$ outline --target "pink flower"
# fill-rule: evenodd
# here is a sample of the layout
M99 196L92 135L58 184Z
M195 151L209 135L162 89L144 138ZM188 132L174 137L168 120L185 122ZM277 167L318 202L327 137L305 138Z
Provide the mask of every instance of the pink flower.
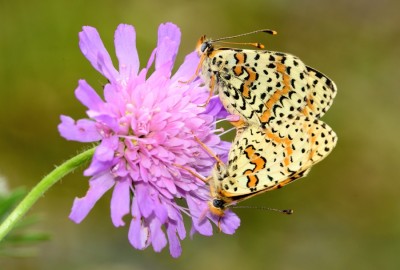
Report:
M166 23L159 26L157 47L153 52L145 68L139 71L139 61L135 45L135 32L133 27L128 25L120 25L115 32L115 45L119 66L118 70L113 66L110 56L104 46L96 29L85 26L79 36L81 50L96 70L106 77L109 82L104 88L104 101L86 81L80 80L75 93L78 100L88 108L87 113L89 119L74 120L67 116L61 116L61 122L58 128L64 139L84 142L99 142L89 168L85 170L84 175L91 177L89 190L83 198L76 198L69 217L78 224L82 221L105 192L113 188L111 203L111 220L116 227L125 225L123 217L130 214L129 240L135 249L143 249L152 244L154 250L160 252L169 242L170 252L173 257L178 257L181 253L180 239L184 239L186 235L182 213L189 215L192 220L192 233L198 232L204 235L213 235L210 220L218 223L219 217L212 216L208 209L207 203L210 199L208 186L182 168L186 167L203 175L209 175L215 160L206 153L194 138L196 136L222 158L226 157L230 144L221 140L215 132L217 119L227 115L218 99L213 99L206 109L200 106L208 99L208 88L201 86L199 79L189 83L180 83L189 79L195 72L199 59L195 52L190 53L175 74L171 78L171 73L180 42L180 31L173 23ZM220 221L221 229L224 233L233 234L241 222L236 215L228 211ZM156 70L150 75L146 74L154 62ZM183 199L187 206L177 203L178 199Z

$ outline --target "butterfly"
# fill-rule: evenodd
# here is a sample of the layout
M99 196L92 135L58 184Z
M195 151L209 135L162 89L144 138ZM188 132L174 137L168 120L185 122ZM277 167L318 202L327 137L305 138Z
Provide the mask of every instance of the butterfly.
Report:
M321 118L330 107L337 92L336 86L332 80L320 72L306 65L297 57L288 53L260 50L264 45L257 43L242 43L260 48L255 50L215 46L215 43L219 43L223 40L260 32L276 34L273 30L264 29L225 38L209 40L204 35L198 41L196 49L200 57L200 62L196 72L210 88L210 98L213 92L217 92L224 106L230 114L241 116L240 120L232 124L238 127L248 124L253 124L265 127L272 121L294 117L299 114L316 118Z
M294 118L280 121L272 120L266 128L252 124L239 129L230 149L227 165L220 161L216 163L208 180L210 188L211 201L209 203L209 211L218 216L223 216L226 209L231 206L259 194L282 187L298 179L307 175L313 165L324 159L336 145L337 137L334 131L322 121L312 117L301 115Z

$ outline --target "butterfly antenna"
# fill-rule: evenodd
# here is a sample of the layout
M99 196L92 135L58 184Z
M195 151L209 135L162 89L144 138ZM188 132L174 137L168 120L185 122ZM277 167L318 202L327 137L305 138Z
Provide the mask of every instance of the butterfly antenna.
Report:
M279 209L266 207L258 206L233 206L229 208L253 209L264 210L278 212L289 215L293 214L295 212L291 209Z
M276 35L277 33L276 31L268 29L259 29L261 30L256 30L251 32L235 35L227 37L220 38L209 41L211 43L212 43L224 40L235 38L239 37L253 34L262 32L265 33L273 35Z

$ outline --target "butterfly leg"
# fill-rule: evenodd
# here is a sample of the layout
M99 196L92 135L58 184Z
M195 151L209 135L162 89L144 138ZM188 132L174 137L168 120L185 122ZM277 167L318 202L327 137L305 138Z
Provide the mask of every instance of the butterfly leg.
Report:
M182 81L180 81L178 82L186 84L190 83L196 79L196 76L197 78L199 74L204 61L206 57L204 56L206 55L202 55L200 59L200 61L197 67L195 73L191 76L192 77L188 79L190 80Z
M205 144L196 136L194 136L194 138L207 153L215 159L218 163L223 164L224 164L222 160L214 153L212 149L211 149Z
M222 232L221 225L221 221L222 217L219 217L218 222L218 226L219 232Z
M214 90L216 79L215 75L211 75L209 86L209 95L205 103L199 106L200 107L204 107L208 105L210 101L211 97L212 98Z
M212 176L210 176L206 178L199 174L193 170L187 167L183 166L179 164L174 163L173 165L177 167L186 171L193 176L198 179L205 183L208 183L210 181L211 177Z

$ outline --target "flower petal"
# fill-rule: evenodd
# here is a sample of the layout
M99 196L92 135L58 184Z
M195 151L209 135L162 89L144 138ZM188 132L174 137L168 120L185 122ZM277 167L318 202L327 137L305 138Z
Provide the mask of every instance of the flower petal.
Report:
M83 172L84 176L93 176L97 174L98 173L104 172L105 171L110 169L112 163L110 162L102 162L96 159L95 155L92 159L90 166Z
M182 247L181 247L179 239L176 234L176 226L172 225L174 224L169 223L166 230L168 238L169 243L169 247L170 253L172 257L176 258L180 256L182 252Z
M151 242L153 246L154 251L159 252L166 246L167 242L167 240L165 234L162 230L161 227L162 225L157 218L152 218L150 221L150 232Z
M98 141L102 138L96 127L96 123L94 121L86 119L82 119L75 122L71 117L62 115L60 116L61 122L58 126L58 129L62 137L68 140L83 142L93 142Z
M94 154L98 160L105 162L107 161L111 161L114 157L115 152L118 148L118 138L117 136L113 136L108 138L103 138L100 145L96 148L95 154Z
M171 80L172 83L175 82L183 81L187 81L191 79L195 74L200 59L197 53L198 52L192 52L186 56L183 63L172 77ZM184 83L179 83L182 84L186 84Z
M159 221L163 224L167 222L168 216L168 212L165 205L164 205L165 203L160 201L160 199L155 199L154 201L155 205L154 212L155 210L155 214Z
M100 111L103 104L104 103L100 97L92 87L84 80L79 80L79 84L76 90L75 91L75 95L79 101L89 109L92 110L96 111Z
M218 96L212 96L214 97L210 99L209 103L206 108L203 114L214 116L216 118L221 118L219 119L225 118L229 116L229 113L227 112L220 99Z
M193 196L187 195L186 200L192 217L193 227L191 233L192 236L195 232L198 232L203 235L210 236L212 235L212 226L208 219L205 218L205 216L208 211L208 206L206 202L198 199Z
M127 80L137 75L139 68L139 61L138 54L136 48L136 36L134 28L130 25L120 24L117 29L115 33L115 42L116 54L119 61L119 72L122 80Z
M167 69L165 70L170 73L172 69L177 53L179 46L181 37L181 33L178 27L171 23L166 23L160 25L158 32L158 36L157 53L155 65L156 70L162 67Z
M111 216L113 224L117 227L126 225L122 218L130 212L130 187L131 189L130 179L125 179L121 181L117 181L113 191L111 202Z
M137 199L137 203L140 210L141 215L146 218L147 218L152 214L154 206L154 203L150 195L150 189L151 189L150 185L139 184L135 184L135 195Z
M85 26L79 34L79 45L81 50L84 55L91 63L94 68L102 74L110 81L115 82L118 76L118 72L113 66L111 58L106 49L96 29L89 26Z
M142 71L145 75L146 74L148 69L151 69L149 68L153 65L157 52L157 48L153 50L150 56L145 69L141 71L142 74Z
M103 139L100 144L96 149L90 165L84 172L84 176L91 176L106 170L110 170L111 166L119 162L118 161L117 157L114 161L114 156L115 152L118 148L118 139L117 135L112 137Z
M83 198L75 198L71 212L69 218L76 223L80 223L87 215L91 210L95 204L104 194L106 192L113 187L114 183L115 183L113 177L108 172L103 174L97 175L91 179L89 183L90 185L89 189L86 194Z
M131 244L134 248L142 250L149 246L150 242L149 235L150 234L149 227L145 225L142 219L137 203L136 197L134 197L132 201L132 219L129 230L128 234L128 238Z
M234 234L236 230L240 225L240 220L236 214L229 210L226 210L223 217L220 219L220 223L219 221L221 231L226 234Z

